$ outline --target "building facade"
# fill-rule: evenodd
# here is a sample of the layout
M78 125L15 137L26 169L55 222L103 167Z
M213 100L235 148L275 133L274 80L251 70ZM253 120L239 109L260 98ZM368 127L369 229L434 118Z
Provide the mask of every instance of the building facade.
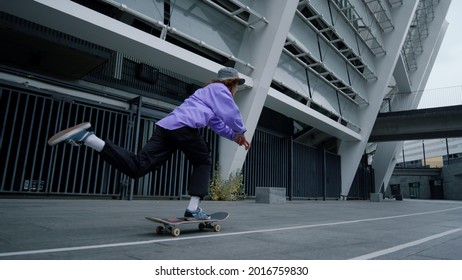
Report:
M217 71L224 66L234 66L246 80L236 97L253 146L248 152L227 140L219 138L208 130L202 131L213 149L214 164L219 164L223 179L236 170L243 170L247 191L250 196L255 186L286 187L288 197L312 198L364 197L388 184L401 143L379 143L374 146L372 167L364 159L370 145L368 139L379 111L388 106L403 109L416 109L447 27L445 17L451 1L419 0L187 0L182 1L90 0L23 0L0 2L1 30L0 69L2 120L0 147L2 166L0 193L44 192L48 193L159 196L182 196L191 167L179 152L160 170L134 182L102 162L90 151L46 146L45 140L60 128L83 121L92 121L100 136L114 139L120 145L135 151L148 139L157 120L169 112L196 89L215 77ZM400 92L399 104L395 104L394 96Z
M452 160L459 160L462 156L462 138L445 138L443 139L433 139L421 140L405 141L402 150L397 159L397 166L402 167L428 167L439 168L450 163Z

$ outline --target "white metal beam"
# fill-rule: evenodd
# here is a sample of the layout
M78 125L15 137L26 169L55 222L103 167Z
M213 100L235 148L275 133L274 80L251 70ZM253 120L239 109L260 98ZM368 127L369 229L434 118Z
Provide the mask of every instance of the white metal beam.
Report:
M314 110L303 104L272 88L270 88L264 106L283 114L288 117L313 127L339 139L347 141L357 141L361 140L361 135L358 133L342 125L336 121Z

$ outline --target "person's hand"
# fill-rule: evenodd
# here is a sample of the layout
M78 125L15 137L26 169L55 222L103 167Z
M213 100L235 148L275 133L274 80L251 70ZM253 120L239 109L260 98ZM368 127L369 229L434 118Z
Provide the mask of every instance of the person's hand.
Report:
M235 142L240 146L244 145L244 146L247 151L250 147L250 143L247 140L244 135L236 135L235 138Z

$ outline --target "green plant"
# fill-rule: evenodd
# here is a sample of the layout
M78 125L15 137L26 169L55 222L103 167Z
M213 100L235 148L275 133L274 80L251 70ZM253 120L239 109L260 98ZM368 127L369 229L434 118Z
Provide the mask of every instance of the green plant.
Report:
M235 171L230 174L228 180L222 180L220 177L220 166L221 165L217 164L214 176L210 184L210 195L212 200L222 200L230 201L241 200L246 198L245 190L243 182L243 175L241 170L239 169Z

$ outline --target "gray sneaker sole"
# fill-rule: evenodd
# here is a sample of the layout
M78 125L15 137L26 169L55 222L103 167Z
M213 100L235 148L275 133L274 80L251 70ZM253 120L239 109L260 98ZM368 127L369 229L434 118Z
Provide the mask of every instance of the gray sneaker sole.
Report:
M52 136L48 141L48 145L53 146L62 142L66 140L76 134L91 127L91 123L87 122L85 122L61 131Z

